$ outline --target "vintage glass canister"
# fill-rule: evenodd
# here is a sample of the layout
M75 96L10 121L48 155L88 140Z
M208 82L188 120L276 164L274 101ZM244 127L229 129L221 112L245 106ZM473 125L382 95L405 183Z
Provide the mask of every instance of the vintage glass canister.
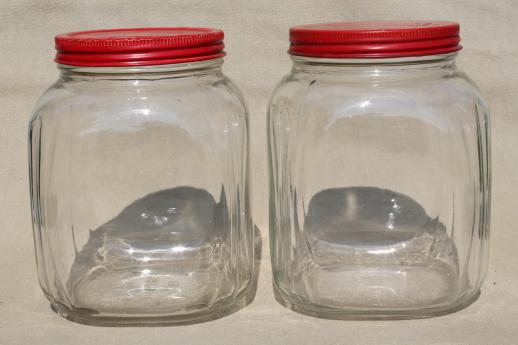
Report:
M56 42L59 79L37 101L29 127L29 153L32 212L39 281L54 310L64 317L80 322L104 325L183 323L210 319L231 311L246 303L252 275L253 241L249 213L247 109L238 88L222 73L223 31L201 28L153 28L88 31L57 35Z
M476 299L487 270L490 208L490 175L489 118L487 106L474 83L457 67L456 57L460 49L459 25L451 22L431 21L389 21L304 25L290 29L292 68L274 91L269 108L268 123L270 170L270 237L275 296L279 302L297 311L326 318L412 318L438 315L463 308Z

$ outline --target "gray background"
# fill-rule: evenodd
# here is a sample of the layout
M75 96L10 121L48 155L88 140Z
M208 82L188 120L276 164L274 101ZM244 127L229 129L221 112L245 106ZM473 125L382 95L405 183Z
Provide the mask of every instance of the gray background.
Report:
M518 188L518 118L515 113L518 103L518 2L513 0L462 0L408 1L400 0L240 1L97 1L54 1L0 0L0 317L0 344L269 344L312 344L327 345L350 344L432 344L501 345L518 343L518 233L516 226L518 219L516 192ZM446 19L460 22L464 49L459 56L459 65L478 83L492 110L493 196L491 255L489 273L480 298L475 304L457 313L432 319L383 322L346 322L322 320L297 314L282 307L273 300L268 254L265 108L272 88L291 65L286 53L289 27L297 24L330 21L373 20L382 19ZM26 137L26 128L32 106L38 95L58 77L53 61L53 36L58 33L85 29L147 26L206 26L225 29L227 56L223 71L235 80L247 98L251 113L253 193L253 217L262 234L263 251L257 296L250 306L223 319L191 326L153 328L102 328L78 325L60 318L50 311L37 283L35 269L28 197Z

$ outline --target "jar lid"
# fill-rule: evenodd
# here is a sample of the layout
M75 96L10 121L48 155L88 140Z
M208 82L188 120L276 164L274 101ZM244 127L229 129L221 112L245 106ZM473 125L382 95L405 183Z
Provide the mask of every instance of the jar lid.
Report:
M322 58L388 58L431 55L455 52L463 48L459 45L460 39L459 34L460 28L458 23L443 21L377 21L373 22L361 22L314 24L294 27L290 29L290 38L291 44L288 54Z
M224 56L223 31L215 29L203 28L173 27L171 28L139 28L84 31L61 34L55 37L56 54L55 61L60 64L77 66L114 67L171 64L198 61L218 58Z

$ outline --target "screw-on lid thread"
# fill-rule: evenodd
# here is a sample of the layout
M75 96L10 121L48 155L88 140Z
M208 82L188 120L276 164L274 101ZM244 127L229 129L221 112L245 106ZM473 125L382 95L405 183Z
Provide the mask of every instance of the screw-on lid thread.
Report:
M77 66L110 66L114 67L171 64L207 60L224 56L223 31L215 29L203 28L174 27L172 28L144 28L99 30L75 32L57 35L55 41L57 53L55 61L61 64Z
M385 58L432 55L449 53L461 50L459 33L460 27L458 23L443 21L378 21L374 22L361 22L313 24L294 27L290 29L290 37L291 45L288 54L312 57L325 58Z

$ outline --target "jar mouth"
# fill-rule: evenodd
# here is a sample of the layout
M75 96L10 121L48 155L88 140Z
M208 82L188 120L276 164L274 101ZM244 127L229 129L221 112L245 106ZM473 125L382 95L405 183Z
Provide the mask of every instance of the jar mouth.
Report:
M61 64L57 64L58 69L64 72L78 74L100 74L104 75L141 74L150 74L173 73L177 72L182 73L188 72L203 71L219 68L223 63L223 57L216 58L207 60L178 63L155 65L131 66L109 66L105 67L93 66L81 66Z
M450 53L442 54L419 56L396 57L382 58L324 58L295 55L289 54L290 58L293 62L311 64L346 65L405 65L429 63L443 61L453 60L458 54L458 52L454 52Z

